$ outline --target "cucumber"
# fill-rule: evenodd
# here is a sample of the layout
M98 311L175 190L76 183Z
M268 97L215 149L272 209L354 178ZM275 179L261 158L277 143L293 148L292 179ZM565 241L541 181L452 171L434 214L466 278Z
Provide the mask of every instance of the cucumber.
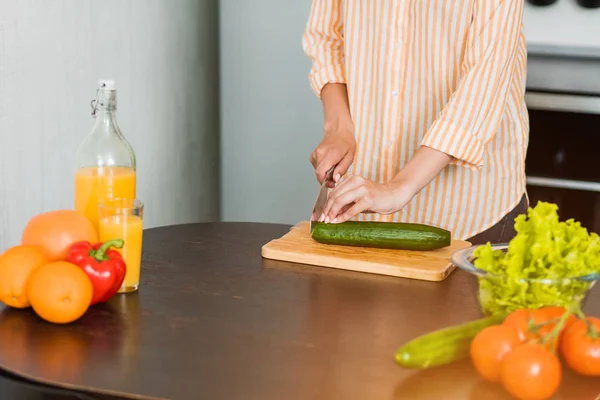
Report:
M409 368L419 368L424 369L451 363L467 357L469 357L470 345L473 338L481 331L487 327L501 323L504 318L500 316L490 316L463 324L442 329L420 336L410 341L398 349L395 356L395 360L398 365Z
M407 223L347 221L339 224L317 222L312 232L312 238L318 242L327 244L394 249L427 251L446 247L451 244L451 232L441 228L420 224Z

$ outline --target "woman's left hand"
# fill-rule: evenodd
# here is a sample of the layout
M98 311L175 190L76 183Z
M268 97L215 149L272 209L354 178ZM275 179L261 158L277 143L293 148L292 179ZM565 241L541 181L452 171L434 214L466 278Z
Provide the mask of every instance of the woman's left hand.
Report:
M322 215L320 221L335 223L339 223L344 222L363 212L372 212L382 214L390 214L401 210L410 200L415 195L399 182L378 183L359 176L351 176L331 190Z

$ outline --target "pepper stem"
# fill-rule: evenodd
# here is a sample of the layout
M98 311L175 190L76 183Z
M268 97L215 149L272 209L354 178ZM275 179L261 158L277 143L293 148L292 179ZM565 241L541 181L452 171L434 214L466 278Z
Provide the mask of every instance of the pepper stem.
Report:
M89 254L98 261L103 261L108 259L106 253L111 247L120 248L124 247L124 240L120 239L113 239L104 243L96 250L91 250Z

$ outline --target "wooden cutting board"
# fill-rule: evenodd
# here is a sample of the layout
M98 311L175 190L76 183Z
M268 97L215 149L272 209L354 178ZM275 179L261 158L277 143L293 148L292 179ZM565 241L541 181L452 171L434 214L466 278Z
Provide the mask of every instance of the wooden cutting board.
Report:
M262 247L262 257L269 259L370 273L407 278L431 281L442 281L451 274L455 267L450 261L451 255L456 251L470 246L469 241L453 240L449 247L432 251L415 251L397 250L342 246L321 244L313 240L310 235L310 225L308 221L302 221L291 228L289 232L282 237L271 241Z

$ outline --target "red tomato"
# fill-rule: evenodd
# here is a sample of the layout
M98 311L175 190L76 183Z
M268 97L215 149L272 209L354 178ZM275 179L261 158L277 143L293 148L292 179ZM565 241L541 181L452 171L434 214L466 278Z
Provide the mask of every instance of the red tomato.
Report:
M541 341L550 334L555 327L557 322L566 311L565 307L551 306L548 306L533 310L525 309L520 309L513 312L507 316L503 322L503 325L512 326L518 331L520 337L522 341L531 340ZM569 315L563 329L559 333L558 337L547 343L549 349L556 349L558 343L565 329L573 323L576 319L574 315ZM530 325L535 325L532 331Z
M561 363L556 356L544 346L538 343L529 342L518 346L511 352L505 356L501 364L501 381L505 389L513 396L521 400L543 400L551 398L556 392L560 385L562 377Z
M534 314L537 313L537 319L546 322L551 322L543 327L542 333L549 332L553 329L560 318L567 312L566 308L558 306L546 306L534 311ZM578 319L572 314L567 317L567 320L561 332L563 332Z
M501 361L513 348L521 343L518 333L513 327L502 325L494 325L484 329L476 335L471 343L470 350L470 356L473 364L478 373L485 379L491 382L500 382Z
M580 374L588 376L600 376L600 318L588 317L584 320L578 320L572 324L561 339L560 348L560 352L565 362L571 369Z
M542 321L543 325L538 332L540 338L543 338L548 335L553 331L560 319L567 311L564 307L552 306L547 306L534 311L536 321ZM572 313L568 317L557 337L554 337L551 341L547 343L548 348L554 351L556 351L563 336L566 331L577 319Z
M532 320L532 310L526 309L518 309L509 314L503 321L502 325L509 326L513 327L517 332L519 336L522 341L532 338L530 333L528 331L528 325L530 320Z

